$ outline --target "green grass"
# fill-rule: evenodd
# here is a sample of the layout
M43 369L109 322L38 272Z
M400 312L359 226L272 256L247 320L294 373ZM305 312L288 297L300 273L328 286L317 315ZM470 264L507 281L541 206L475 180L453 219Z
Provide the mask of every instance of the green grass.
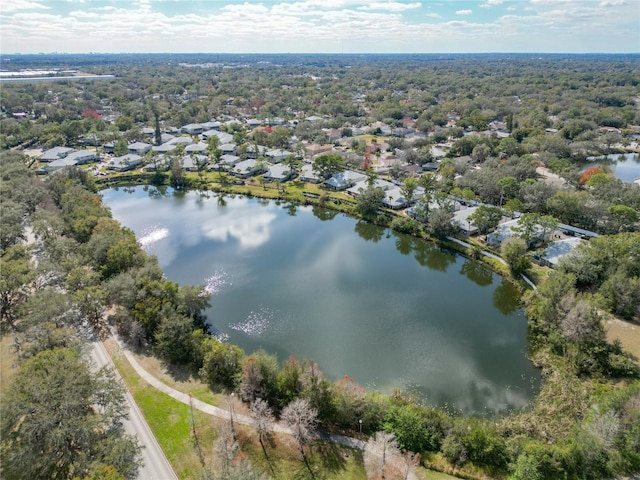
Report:
M202 469L194 444L191 431L191 414L190 407L158 391L140 378L123 355L117 349L113 344L107 343L107 347L117 368L160 445L179 478L184 479L199 479ZM204 446L202 451L206 454L211 452L211 447L215 434L211 417L198 411L194 411L194 419L199 442Z

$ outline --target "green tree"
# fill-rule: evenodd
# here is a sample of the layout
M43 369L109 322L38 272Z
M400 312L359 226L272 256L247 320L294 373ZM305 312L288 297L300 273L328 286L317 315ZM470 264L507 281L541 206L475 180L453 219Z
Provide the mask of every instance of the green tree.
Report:
M114 147L114 155L117 156L122 156L127 154L128 152L128 145L126 140L121 138L116 143Z
M43 352L24 362L14 380L8 387L2 403L0 451L2 455L3 471L7 478L23 479L46 478L69 478L87 475L99 464L111 466L122 476L129 479L136 478L140 460L139 453L140 449L135 439L125 434L121 421L127 416L123 390L112 371L104 369L92 374L90 367L78 351L66 349L56 349Z
M204 353L203 364L199 372L200 377L212 387L219 386L232 390L238 385L241 375L244 356L243 350L239 347L228 343L222 342L213 337L205 339L202 349Z
M608 207L608 212L612 219L612 227L613 233L618 233L626 231L633 231L640 219L640 216L636 210L626 205L621 205L612 205Z
M327 153L319 156L314 160L312 169L315 173L324 178L329 178L335 174L344 171L346 167L346 163L341 155L334 153Z
M485 234L489 231L497 227L503 215L501 208L485 205L480 205L468 218L477 226L481 233Z
M518 458L513 470L511 480L543 480L543 476L539 469L539 461L533 456L525 454L521 454Z
M501 256L507 263L513 273L518 273L525 272L531 265L529 257L527 255L527 243L521 238L515 237L511 237L503 240L501 247Z
M133 128L134 124L134 120L130 117L122 115L117 118L115 122L116 127L120 130L118 131L124 132Z
M28 298L30 291L30 284L36 277L36 271L31 263L29 249L22 245L15 245L2 252L0 259L0 329L4 329L15 324L16 318L16 308Z
M427 227L430 234L438 238L444 238L453 234L456 229L452 222L453 214L449 208L436 208L429 211L428 216L428 223Z
M499 179L498 182L498 186L500 189L500 201L499 205L502 206L505 198L511 198L517 194L518 190L518 182L516 178L511 176L507 176Z
M177 314L166 307L161 310L161 318L154 336L155 340L155 344L154 349L157 355L168 362L179 364L188 364L194 360L196 353L193 341L193 332L194 328L192 320L186 316Z
M181 158L175 158L171 160L170 177L170 182L172 187L177 188L181 188L186 186L186 178L185 176Z
M385 197L384 191L382 188L373 186L368 186L360 192L356 200L356 208L364 217L373 215L378 211Z
M407 206L412 204L413 202L415 192L418 187L418 181L414 178L410 177L405 179L400 189L402 193L402 196L406 199Z

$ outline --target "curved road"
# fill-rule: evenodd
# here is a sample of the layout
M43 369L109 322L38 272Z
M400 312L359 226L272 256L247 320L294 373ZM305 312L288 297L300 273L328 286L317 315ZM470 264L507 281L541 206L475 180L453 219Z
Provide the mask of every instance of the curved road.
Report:
M140 467L138 474L139 480L179 480L172 468L129 391L125 388L126 394L126 398L129 408L129 418L123 422L126 432L132 435L136 436L143 448L141 453L144 465ZM118 372L103 344L99 340L94 340L91 344L92 348L90 354L97 367L110 366L120 378Z

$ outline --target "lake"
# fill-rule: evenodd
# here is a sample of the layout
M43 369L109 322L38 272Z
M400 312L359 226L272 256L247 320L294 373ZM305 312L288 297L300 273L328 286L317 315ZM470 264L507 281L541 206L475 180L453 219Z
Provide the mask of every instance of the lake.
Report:
M627 153L625 154L613 154L597 157L587 157L587 162L584 162L583 169L594 166L604 167L610 170L617 178L626 183L631 183L635 180L640 178L640 154L636 153Z
M207 317L217 336L238 345L248 353L262 348L285 361L290 355L315 360L328 378L335 380L347 375L358 383L388 393L397 388L414 392L423 402L469 413L493 413L523 406L536 395L540 375L527 358L526 319L513 286L482 265L429 243L317 207L287 205L265 200L186 192L160 191L153 187L103 190L102 196L118 221L132 229L148 253L156 255L167 277L181 284L203 284L213 295Z

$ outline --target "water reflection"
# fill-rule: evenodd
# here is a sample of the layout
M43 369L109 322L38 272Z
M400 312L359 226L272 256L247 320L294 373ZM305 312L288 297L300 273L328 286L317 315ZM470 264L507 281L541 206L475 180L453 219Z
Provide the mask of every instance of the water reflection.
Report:
M202 284L215 295L207 316L217 336L237 344L250 353L261 347L283 359L292 354L316 360L328 378L337 379L347 374L358 382L391 393L395 388L415 390L426 403L444 405L470 412L496 411L523 406L533 395L530 379L537 374L526 358L526 323L514 297L516 292L498 277L480 265L426 242L316 207L297 206L294 218L283 205L241 197L225 199L226 206L219 205L219 197L204 199L199 207L195 193L155 198L141 188L132 193L104 191L105 199L117 219L141 237L155 231L158 239L150 243L147 250L157 256L168 277L181 283ZM166 236L159 235L160 229L166 229Z
M460 273L464 275L479 286L487 286L493 284L493 272L487 267L478 262L469 260L464 262L461 268Z
M384 234L384 229L380 227L365 221L358 221L355 225L354 230L362 239L376 243L380 241Z
M517 294L517 290L514 285L503 278L501 284L494 290L493 297L493 304L499 311L505 315L512 315L520 306L520 302Z
M322 221L327 221L332 220L338 215L338 211L331 210L316 206L312 206L312 212L315 217Z
M456 262L455 256L450 253L445 251L434 245L426 242L414 242L414 256L420 265L443 272L446 272L449 267Z
M395 241L396 250L403 255L408 255L412 252L413 248L413 242L411 238L405 235L396 235L396 243Z

